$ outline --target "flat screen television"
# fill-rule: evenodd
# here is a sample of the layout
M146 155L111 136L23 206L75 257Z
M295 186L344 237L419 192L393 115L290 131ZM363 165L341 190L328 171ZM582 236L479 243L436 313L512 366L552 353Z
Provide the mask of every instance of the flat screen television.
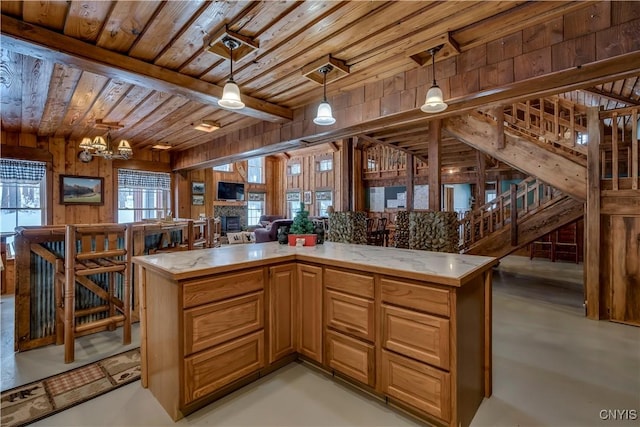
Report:
M244 189L244 183L239 183L227 182L219 181L217 189L217 200L235 200L240 201L244 200L245 196Z

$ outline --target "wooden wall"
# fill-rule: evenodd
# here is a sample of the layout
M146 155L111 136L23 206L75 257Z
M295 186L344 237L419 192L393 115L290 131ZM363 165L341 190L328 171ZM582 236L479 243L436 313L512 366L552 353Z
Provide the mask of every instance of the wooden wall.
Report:
M48 217L46 223L55 225L73 223L116 222L117 198L115 192L117 177L116 168L120 167L145 170L170 172L169 153L146 150L134 151L134 157L128 161L116 160L112 161L96 157L90 163L84 163L78 160L78 141L67 141L63 138L42 138L32 134L26 134L8 133L2 130L0 144L0 155L4 158L15 158L25 160L37 160L46 161L48 166L46 204L52 208L47 209ZM60 203L60 175L79 175L104 178L104 204L100 206L71 205L64 205Z
M288 191L312 191L312 204L304 206L311 216L316 216L316 206L315 195L316 191L332 191L332 205L336 211L344 210L342 180L343 162L342 149L344 145L343 140L335 143L321 144L315 147L288 152L285 156L280 156L279 169L283 179L280 187L282 195L279 208L281 213L286 213L286 201L284 195ZM332 171L317 171L316 162L328 158L333 159ZM288 166L299 162L302 172L298 175L287 175Z

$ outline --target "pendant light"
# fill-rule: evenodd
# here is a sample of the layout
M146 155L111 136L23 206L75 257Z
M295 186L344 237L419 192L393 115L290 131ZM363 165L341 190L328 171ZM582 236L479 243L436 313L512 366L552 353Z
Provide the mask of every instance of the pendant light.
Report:
M318 108L317 115L313 120L314 123L318 125L331 125L335 123L336 119L332 115L332 110L330 105L327 101L326 92L326 75L334 68L330 65L327 65L322 67L317 71L323 74L323 100L320 104Z
M425 102L421 109L424 113L436 113L441 112L447 109L448 105L444 102L442 90L439 87L436 82L435 73L435 55L442 47L442 45L429 49L429 53L431 54L432 58L433 84L427 93Z
M228 37L223 40L223 44L230 50L230 75L228 80L224 87L222 98L218 101L218 105L224 108L231 109L241 109L245 107L245 104L241 101L239 88L233 79L233 50L238 48L241 44L236 40Z

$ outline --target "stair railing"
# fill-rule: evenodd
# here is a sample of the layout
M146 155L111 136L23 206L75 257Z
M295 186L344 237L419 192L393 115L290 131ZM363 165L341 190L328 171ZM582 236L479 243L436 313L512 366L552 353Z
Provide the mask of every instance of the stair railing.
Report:
M564 194L534 177L528 177L508 191L501 194L491 201L472 211L468 211L462 220L460 225L462 232L461 250L465 250L480 240L512 223L512 206L515 206L515 216L516 220L535 212L551 202L560 198Z

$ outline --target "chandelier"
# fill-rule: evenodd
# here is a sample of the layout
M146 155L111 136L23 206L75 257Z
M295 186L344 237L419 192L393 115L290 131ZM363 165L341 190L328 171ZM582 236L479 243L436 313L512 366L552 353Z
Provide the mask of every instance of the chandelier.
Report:
M106 123L96 119L96 127L101 128L106 128L107 132L105 136L96 136L95 138L85 137L81 140L79 147L82 150L79 154L80 161L87 162L91 161L92 157L97 156L110 160L115 159L128 159L132 157L133 151L128 141L123 139L118 142L117 146L113 144L110 133L112 128L121 128L122 126L115 123Z

